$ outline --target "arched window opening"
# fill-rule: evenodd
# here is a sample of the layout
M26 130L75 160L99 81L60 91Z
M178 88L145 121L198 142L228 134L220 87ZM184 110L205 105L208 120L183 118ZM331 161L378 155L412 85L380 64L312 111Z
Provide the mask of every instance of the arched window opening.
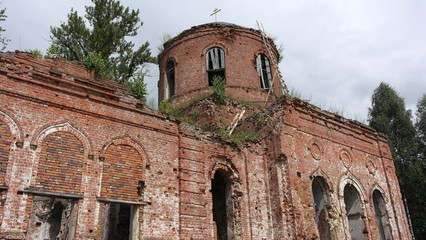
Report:
M344 189L344 199L346 211L349 227L349 232L351 236L351 239L361 240L366 239L365 232L366 234L364 223L362 217L362 204L359 197L359 193L353 185L347 184Z
M271 86L272 79L271 70L269 62L269 60L265 54L259 54L256 59L257 72L258 72L260 83L262 88L265 89L269 89Z
M373 200L375 213L376 221L377 226L379 231L380 237L381 240L389 240L391 239L391 235L390 230L388 224L388 217L385 204L384 199L381 193L377 190L376 189L373 193Z
M209 86L213 86L213 79L215 76L220 77L225 80L225 61L224 50L218 47L213 47L208 50L206 56L206 67L208 75L208 82Z
M330 216L328 210L330 208L329 203L328 188L323 178L319 177L315 177L312 183L312 191L315 204L315 222L317 226L319 234L321 240L327 240L331 239L331 232L329 220Z
M167 99L171 97L175 94L175 65L173 61L169 61L166 66L166 77L167 81L165 95L165 99Z
M215 174L212 183L212 188L213 214L213 220L216 225L216 235L218 240L224 240L233 239L233 213L231 193L231 180L227 177L225 172L218 170Z

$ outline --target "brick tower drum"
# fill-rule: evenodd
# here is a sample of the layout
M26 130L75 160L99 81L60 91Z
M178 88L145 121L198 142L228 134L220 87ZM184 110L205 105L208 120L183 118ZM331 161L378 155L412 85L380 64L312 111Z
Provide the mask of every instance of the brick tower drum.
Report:
M274 64L279 58L278 50L272 40L267 37L263 38L261 32L257 30L227 23L212 23L196 26L184 31L164 44L164 50L159 56L160 77L159 84L159 101L167 99L174 104L180 104L192 99L202 98L212 93L213 78L217 76L225 79L227 94L236 99L258 103L273 101L282 95L283 90Z

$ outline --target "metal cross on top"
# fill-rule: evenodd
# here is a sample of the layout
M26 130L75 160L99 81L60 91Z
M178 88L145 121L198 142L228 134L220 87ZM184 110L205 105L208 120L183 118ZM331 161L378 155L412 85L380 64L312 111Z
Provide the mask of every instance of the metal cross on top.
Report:
M215 22L217 22L217 13L221 11L221 9L216 8L212 11L214 12L209 16L213 16L214 14L215 18Z

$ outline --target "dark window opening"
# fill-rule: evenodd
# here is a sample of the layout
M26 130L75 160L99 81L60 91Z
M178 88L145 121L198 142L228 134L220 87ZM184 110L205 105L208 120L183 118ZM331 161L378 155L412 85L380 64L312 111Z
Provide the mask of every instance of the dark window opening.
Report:
M230 180L226 178L222 172L216 172L212 181L212 189L213 211L213 219L216 225L216 235L218 240L225 240L232 239L233 232L232 211L231 186Z
M272 79L271 70L268 58L267 57L265 54L259 54L256 59L256 61L257 71L259 76L260 84L263 89L269 89L271 86Z
M366 234L364 223L362 217L362 204L360 200L358 192L353 185L347 184L344 189L344 199L346 211L349 227L349 232L351 236L351 239L355 239L360 240L366 239L365 232Z
M174 95L175 95L175 65L173 61L169 61L166 66L166 76L167 80L166 91L166 100Z
M125 204L111 203L105 203L103 211L103 240L127 240L131 239L134 234L134 230L133 226L135 221L136 207L132 205Z
M375 212L376 222L379 231L380 237L381 240L390 240L391 238L391 233L388 224L388 217L384 200L382 194L377 190L376 189L373 193L373 200Z
M206 65L208 76L208 82L209 86L213 86L213 77L218 76L224 79L225 79L225 58L223 49L222 49L218 47L214 47L210 49L209 49L206 54Z
M330 208L329 204L328 189L324 179L319 177L315 177L312 183L312 191L314 199L315 205L315 222L317 226L320 237L321 240L327 240L331 239L331 232L329 220L330 216L329 217L328 209Z
M75 222L75 209L76 201L72 199L58 198L38 196L34 196L32 210L30 218L29 231L28 229L27 239L50 239L59 240L72 239L74 238Z

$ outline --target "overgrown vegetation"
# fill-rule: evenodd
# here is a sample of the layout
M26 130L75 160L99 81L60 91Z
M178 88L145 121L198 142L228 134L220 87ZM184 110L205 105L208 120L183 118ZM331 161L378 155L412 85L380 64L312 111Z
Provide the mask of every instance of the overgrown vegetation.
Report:
M94 70L97 75L105 75L114 79L128 87L141 101L145 101L146 91L143 90L144 85L142 76L144 72L143 68L146 63L156 63L156 58L151 56L148 42L146 42L134 50L135 44L129 40L129 37L133 37L137 35L137 31L142 24L139 17L139 10L132 10L121 5L120 1L114 0L92 0L93 5L85 7L86 13L83 18L73 8L68 15L68 19L66 23L61 23L60 27L51 27L51 35L52 43L47 52L47 56L52 57L63 57L69 60L77 60L82 62L90 69Z
M253 130L242 131L240 132L229 135L227 131L225 130L224 129L221 133L221 135L222 139L230 143L234 146L241 148L242 148L245 143L250 142L255 142L259 140L259 136L257 132Z
M224 101L220 105L214 102L213 94L209 96L201 96L186 103L174 106L167 100L163 100L159 105L159 111L165 114L173 117L192 126L196 129L212 134L221 140L232 145L233 146L241 148L248 142L256 142L260 139L255 129L251 130L246 129L238 131L238 129L230 135L227 129L231 123L232 118L235 115L229 116L217 115L221 111L226 111L228 105L242 104L227 98L220 98ZM256 114L256 121L261 122L266 121L266 116L263 114ZM206 120L205 116L209 116L215 118ZM248 105L241 105L246 108ZM256 108L248 107L251 109L258 109ZM206 105L209 109L205 109Z
M217 76L213 76L212 82L213 86L212 85L213 92L212 96L214 104L223 105L226 103L227 96L226 91L226 83L224 78L220 76L216 75Z
M161 101L158 108L161 113L178 118L180 117L181 110L178 108L174 106L166 99L165 99Z

